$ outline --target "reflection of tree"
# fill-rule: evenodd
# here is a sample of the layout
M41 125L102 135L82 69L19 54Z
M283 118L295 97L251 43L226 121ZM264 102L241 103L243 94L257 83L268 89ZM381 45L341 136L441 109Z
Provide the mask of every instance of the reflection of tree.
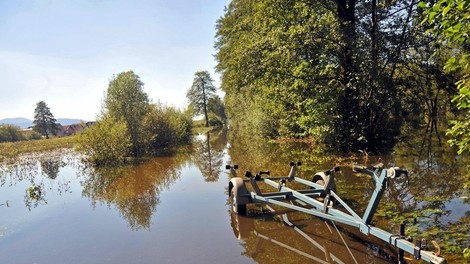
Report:
M294 215L290 214L286 219L290 221L290 225L283 221L282 215L267 213L249 217L241 216L231 213L231 223L235 236L239 240L245 251L241 254L253 259L257 263L378 263L391 263L386 259L393 256L393 252L383 250L373 243L361 244L361 235L353 233L339 226L315 217L305 219L298 214ZM262 217L263 222L256 218Z
M40 163L43 174L47 175L50 179L56 179L58 175L60 168L65 166L65 164L60 157L53 157L55 158L48 157L50 158L42 159L41 158Z
M34 184L27 189L24 197L24 201L25 205L28 210L31 210L31 208L35 208L40 204L47 204L47 202L45 198L46 194L44 185L41 181L41 184L39 185Z
M385 156L364 156L365 161L358 157L341 157L326 153L318 147L303 143L290 142L278 143L269 142L248 133L233 133L229 134L229 145L228 152L232 163L238 164L241 170L239 176L245 170L256 172L260 170L270 170L272 175L286 175L288 171L287 162L300 160L304 163L299 169L299 176L311 181L313 173L336 164L341 165L342 173L336 177L336 184L339 194L353 209L362 214L366 208L374 188L374 183L370 176L353 174L350 165L354 163L370 164L381 162L388 166L400 166L410 170L410 183L403 177L390 180L386 191L373 220L376 225L393 233L397 232L399 224L404 221L412 222L415 217L419 224L406 226L410 235L422 238L434 239L440 243L446 255L460 251L467 246L468 230L470 230L470 213L462 215L470 209L468 199L469 191L465 184L466 166L469 162L462 157L456 158L454 151L444 144L433 143L431 148L426 147L427 155L420 155L420 149L416 147L421 144L422 137L410 137L408 144L401 144L396 146L393 155ZM294 189L302 189L303 185L297 186L292 183L287 183ZM263 190L264 185L260 185L262 191L274 191L270 188Z
M330 155L324 152L321 145L310 144L307 142L276 142L270 141L249 133L238 131L229 131L228 138L229 144L228 153L230 157L230 163L240 165L239 177L247 170L256 173L261 170L269 170L274 176L287 175L290 169L289 164L292 161L301 161L302 165L299 169L298 176L306 179L311 180L315 173L324 169L331 169L334 165L338 165L338 159L335 155Z
M195 140L194 145L195 147L194 162L201 172L206 182L213 182L218 180L223 164L223 151L225 144L221 143L220 138L224 136L225 133L221 133L214 139L216 140L211 140L211 135L209 131L205 136L205 138L200 138Z
M24 200L25 206L30 210L40 205L47 204L47 193L51 190L55 190L60 194L70 192L70 188L69 181L64 180L59 178L59 169L65 166L69 166L73 167L78 165L79 161L77 154L72 150L64 150L51 151L40 153L35 153L24 155L14 161L14 163L0 164L0 186L7 184L13 186L22 182L28 182L29 186L25 191ZM49 182L44 176L48 176Z
M415 147L421 138L416 137L406 144L401 144L395 147L396 153L390 162L408 168L411 173L409 186L405 179L394 179L385 198L384 209L381 214L392 220L386 224L397 230L400 222L406 221L410 222L417 218L417 224L408 227L411 236L433 238L441 244L445 254L457 253L467 246L468 229L470 231L470 216L461 214L470 208L461 197L466 195L464 184L465 178L460 175L465 175L465 164L469 163L463 159L456 159L454 152L447 144L440 145L436 143L423 150Z
M227 145L228 140L227 139L227 131L225 130L214 130L210 132L212 135L210 142L211 144L212 149L213 149L218 152L223 152L225 149Z
M94 206L97 202L104 203L109 206L114 205L118 208L122 217L127 221L129 225L134 231L143 228L149 228L151 223L151 218L159 202L159 194L163 189L167 188L180 177L180 169L188 158L185 154L180 156L156 158L150 160L140 165L124 167L104 168L94 168L88 167L84 168L82 172L87 179L82 183L83 187L83 196L90 198Z

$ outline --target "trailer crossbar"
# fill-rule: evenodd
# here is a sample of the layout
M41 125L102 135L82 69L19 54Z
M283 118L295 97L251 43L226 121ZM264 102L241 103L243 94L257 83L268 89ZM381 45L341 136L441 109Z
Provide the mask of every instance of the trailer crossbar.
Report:
M404 238L404 234L395 235L370 224L376 211L389 179L404 174L408 177L406 170L395 167L387 169L383 167L383 164L379 164L370 169L364 166L354 166L353 171L370 175L375 183L375 188L362 218L340 198L335 191L334 172L340 171L338 167L324 172L316 173L311 182L296 176L297 168L301 163L291 163L291 169L287 177L261 177L262 173L269 175L269 171L260 171L259 174L254 175L249 172L245 174L250 179L244 180L237 176L235 170L238 166L227 166L231 171L232 178L229 185L229 192L232 202L232 209L237 212L246 212L246 204L253 203L263 203L272 204L325 219L344 224L356 228L365 235L371 235L380 239L399 249L399 254L406 252L412 255L416 259L421 259L430 263L447 263L445 259L422 247L421 243L415 244ZM311 189L297 191L287 187L287 183L293 181L306 185ZM278 190L277 192L263 193L256 182L262 182ZM246 187L246 182L251 185L255 192L250 192ZM285 202L293 200L299 202L302 206ZM341 205L342 211L333 207L334 203ZM399 256L399 261L404 257Z

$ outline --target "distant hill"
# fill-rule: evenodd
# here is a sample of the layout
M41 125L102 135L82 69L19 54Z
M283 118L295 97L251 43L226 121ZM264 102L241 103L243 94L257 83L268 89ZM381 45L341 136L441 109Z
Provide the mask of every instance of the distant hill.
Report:
M10 118L0 119L0 124L8 124L17 126L21 128L27 128L31 126L32 126L32 121L26 118L18 117L20 118Z
M10 118L0 119L0 124L8 124L18 126L21 128L27 128L32 126L33 125L33 121L26 118L18 117L20 118ZM58 117L57 122L63 126L79 123L83 121L85 122L86 121L80 119L64 118L59 118Z

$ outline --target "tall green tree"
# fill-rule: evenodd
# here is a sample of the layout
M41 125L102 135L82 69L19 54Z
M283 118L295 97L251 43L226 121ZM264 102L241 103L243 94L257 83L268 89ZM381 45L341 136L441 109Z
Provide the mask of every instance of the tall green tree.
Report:
M213 84L213 80L210 75L208 71L199 71L195 73L195 74L192 86L188 91L187 94L188 101L196 114L203 114L205 118L205 126L207 127L209 126L209 122L208 111L209 113L208 104L210 99L216 97L216 88Z
M262 136L273 137L283 136L294 137L312 136L346 152L364 149L371 151L387 151L395 142L406 119L403 114L409 92L415 94L412 87L404 85L400 70L414 65L416 57L412 40L417 39L424 29L417 27L418 0L377 1L341 0L332 1L288 0L232 0L223 16L217 23L216 57L218 61L217 69L222 75L221 89L226 92L225 101L228 116L232 127L249 128ZM424 61L433 61L429 54ZM423 40L419 45L427 45Z
M144 83L141 81L139 76L132 71L126 71L113 76L109 84L104 101L104 107L103 111L105 115L117 120L125 123L131 140L132 148L132 154L135 156L144 151L144 142L143 121L145 116L149 111L149 102L148 95L143 90Z
M57 135L57 133L60 129L60 125L54 117L50 110L49 106L43 101L39 101L35 109L35 114L33 124L34 124L33 129L38 132L44 136L48 139L50 135Z
M453 121L448 133L455 138L451 142L459 147L459 154L470 152L470 54L470 0L440 0L427 5L424 1L419 5L425 10L426 19L422 22L430 23L431 27L430 32L437 37L437 42L451 50L450 55L445 65L446 70L457 74L458 78L457 84L458 93L453 100L457 106L463 113L462 117L458 120Z

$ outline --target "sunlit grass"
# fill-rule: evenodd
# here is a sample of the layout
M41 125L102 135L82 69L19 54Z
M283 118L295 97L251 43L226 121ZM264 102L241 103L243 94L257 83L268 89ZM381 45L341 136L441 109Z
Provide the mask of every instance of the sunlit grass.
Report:
M53 150L63 148L72 148L77 140L77 136L72 136L68 137L59 137L55 138L25 141L12 142L0 143L0 163L9 160L14 159L22 154L40 152Z
M194 135L201 134L205 134L210 131L216 129L220 128L218 127L213 126L205 127L205 121L203 120L193 120L192 127L192 134Z

